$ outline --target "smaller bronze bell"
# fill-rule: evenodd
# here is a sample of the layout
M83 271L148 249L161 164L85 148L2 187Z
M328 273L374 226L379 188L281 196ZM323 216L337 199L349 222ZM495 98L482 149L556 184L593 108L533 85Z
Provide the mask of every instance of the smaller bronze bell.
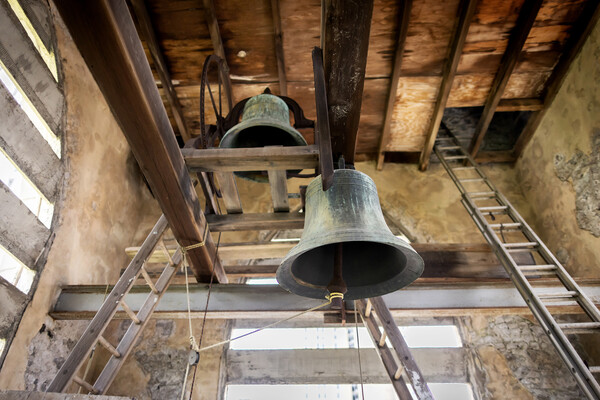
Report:
M344 298L348 300L385 295L408 285L418 278L423 272L424 262L418 254L407 242L394 236L387 226L382 213L375 184L366 174L350 169L335 170L333 185L327 191L323 191L320 175L307 186L305 225L300 242L290 252L284 259L277 271L277 280L282 287L297 295L314 298L324 298L328 293L328 288L334 274L334 257L342 260L342 276L348 289ZM339 250L343 254L335 255Z
M277 96L269 94L260 94L249 99L245 105L242 115L242 121L227 131L221 140L219 147L224 148L244 148L274 146L304 146L308 144L301 134L289 124L289 109L285 102ZM258 182L268 182L267 174L260 171L248 171L246 172L235 172L238 176ZM301 171L292 171L296 173Z

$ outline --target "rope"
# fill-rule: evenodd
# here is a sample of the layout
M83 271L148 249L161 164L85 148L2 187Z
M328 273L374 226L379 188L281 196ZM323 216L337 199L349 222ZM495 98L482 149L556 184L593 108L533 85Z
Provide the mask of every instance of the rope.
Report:
M358 361L360 377L361 390L362 396L362 400L365 400L364 391L363 376L361 360L360 347L359 333L358 326L358 314L356 300L354 300L354 305L355 323L356 333L357 345Z

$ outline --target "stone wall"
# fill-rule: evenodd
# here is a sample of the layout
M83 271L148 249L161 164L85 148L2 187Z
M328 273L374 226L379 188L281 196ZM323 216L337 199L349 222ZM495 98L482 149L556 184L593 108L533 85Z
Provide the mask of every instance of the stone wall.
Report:
M596 277L600 271L600 169L600 60L600 24L596 25L570 69L567 76L554 101L546 112L541 124L516 165L524 194L535 212L537 232L574 276Z

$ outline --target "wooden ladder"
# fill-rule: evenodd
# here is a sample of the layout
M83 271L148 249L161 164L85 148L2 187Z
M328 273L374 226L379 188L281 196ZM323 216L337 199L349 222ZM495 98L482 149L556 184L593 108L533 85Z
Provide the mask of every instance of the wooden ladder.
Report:
M401 400L413 400L405 382L405 378L410 382L418 399L434 399L432 394L404 339L387 306L381 297L375 297L366 300L362 299L355 302L364 324L374 343L378 354L384 365L396 392ZM391 342L392 349L386 344L386 337ZM383 328L383 333L378 325L378 319Z
M72 381L92 394L105 394L139 337L183 260L182 254L179 248L172 257L168 252L163 237L168 225L166 219L163 214L157 222L137 253L123 273L84 332L67 359L60 369L47 389L48 392L65 392ZM77 375L77 373L97 343L106 348L112 355L93 385ZM113 346L103 335L105 330L114 317L120 306L132 321L125 334L117 346ZM125 303L125 296L129 293L140 273L151 290L137 314ZM145 267L147 261L156 248L162 249L168 261L157 281L153 282Z

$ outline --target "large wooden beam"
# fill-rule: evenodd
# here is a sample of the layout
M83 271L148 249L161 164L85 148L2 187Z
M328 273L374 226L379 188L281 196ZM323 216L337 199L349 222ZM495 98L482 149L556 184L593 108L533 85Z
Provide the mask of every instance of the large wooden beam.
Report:
M275 47L278 70L279 84L280 89L279 91L281 96L287 96L287 77L285 65L283 42L283 35L280 11L279 0L271 0L271 7L273 19L275 40Z
M427 169L430 157L439 129L456 73L471 21L476 9L478 0L461 0L458 7L458 17L455 25L453 38L450 46L448 58L445 63L443 73L441 85L437 97L433 113L427 133L423 150L420 155L419 168L423 171Z
M260 171L272 169L284 169L288 170L317 168L319 159L319 151L316 145L308 146L273 147L251 148L241 148L197 149L185 148L181 150L188 169L192 172L206 172Z
M366 66L373 6L373 0L355 0L351 1L337 0L324 0L322 4L323 23L321 35L323 44L324 66L332 146L334 161L343 155L347 163L353 164L354 160Z
M569 39L566 44L560 59L547 82L543 95L543 107L541 111L536 113L531 116L516 143L514 149L515 158L519 157L539 126L546 112L552 103L564 81L571 65L580 52L590 33L600 19L600 1L587 1L586 6L579 19L573 26Z
M390 88L387 101L383 129L379 144L377 162L377 169L382 170L383 166L385 149L389 141L391 130L391 124L393 116L393 109L396 98L398 85L399 81L402 61L408 29L410 14L412 6L412 0L404 0L401 2L395 51L393 61L392 74L390 82Z
M227 278L219 260L215 258L215 246L208 232L208 226L201 209L193 186L161 99L132 19L125 2L114 0L83 2L72 0L56 1L56 6L122 130L167 219L175 237L183 247L202 242L206 237L206 244L188 252L189 262L198 281L209 281L214 269L215 276L220 282L226 282Z
M476 157L485 135L508 82L511 74L517 62L530 31L535 21L537 15L543 0L530 0L523 3L515 26L512 32L506 49L501 60L499 68L493 82L482 113L470 145L469 151L473 157Z
M221 80L223 83L226 97L229 102L228 106L231 108L232 106L231 102L233 98L232 95L232 86L230 78L226 55L221 35L215 8L213 0L203 0L206 22L208 27L215 54L221 58L224 62L224 67L221 74Z
M220 215L207 215L206 217L212 232L240 231L253 230L277 230L302 229L304 225L304 213L293 212L287 213L251 213Z

